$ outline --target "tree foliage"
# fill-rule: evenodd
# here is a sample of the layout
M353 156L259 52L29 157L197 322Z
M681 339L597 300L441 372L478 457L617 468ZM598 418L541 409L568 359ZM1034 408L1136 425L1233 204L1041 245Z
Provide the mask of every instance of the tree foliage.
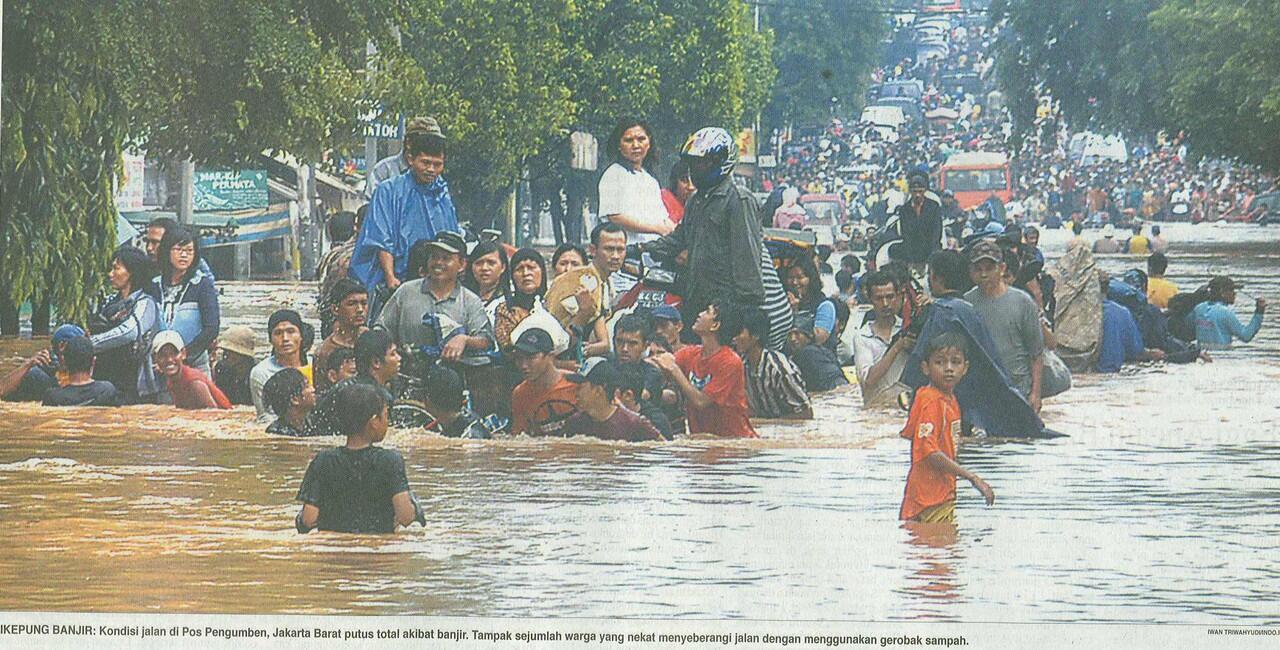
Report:
M1065 0L1049 3L1032 0L999 0L992 6L996 18L1008 21L996 44L997 70L1020 128L1029 127L1037 96L1048 93L1061 103L1064 113L1075 125L1150 133L1163 129L1185 133L1196 153L1240 158L1274 167L1280 164L1277 129L1280 124L1280 62L1275 47L1280 31L1275 17L1280 11L1278 0Z
M1280 168L1280 58L1276 49L1280 40L1280 3L1275 0L1216 0L1212 1L1171 0L1151 14L1152 30L1156 37L1175 45L1179 60L1173 67L1168 89L1167 120L1186 132L1193 150L1225 156L1235 156L1275 169Z
M520 168L528 159L557 146L570 129L581 126L603 137L624 114L649 120L667 145L683 138L691 129L710 124L736 128L760 107L772 75L767 62L768 36L754 33L746 7L738 0L453 0L414 3L402 43L418 70L382 75L375 91L393 109L407 115L435 114L452 144L446 173L463 218L484 226L496 217Z
M1009 20L995 46L997 68L1019 128L1030 127L1038 97L1046 92L1061 103L1064 113L1081 124L1092 123L1098 128L1109 127L1150 131L1160 127L1162 93L1168 60L1165 42L1153 36L1146 17L1162 0L1066 0L1050 3L1027 0L999 0L992 6L996 17Z
M780 125L790 122L804 124L825 123L830 115L832 97L838 100L837 109L842 115L860 108L869 73L877 63L880 50L879 42L888 31L887 18L878 11L886 4L881 2L850 2L846 0L809 0L792 4L765 5L764 22L774 33L773 58L778 71L767 113L769 124Z
M120 153L125 134L124 105L109 72L113 54L102 29L108 22L104 10L96 3L49 2L7 5L4 12L3 131L0 159L0 260L0 297L21 301L34 294L47 295L66 318L83 321L89 310L89 298L105 280L109 252L114 244L116 215L112 194L113 181L121 166Z

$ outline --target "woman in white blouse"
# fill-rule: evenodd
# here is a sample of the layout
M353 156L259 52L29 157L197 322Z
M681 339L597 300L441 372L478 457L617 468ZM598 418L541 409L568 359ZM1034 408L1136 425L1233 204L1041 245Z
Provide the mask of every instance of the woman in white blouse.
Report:
M658 156L651 128L643 121L631 119L619 122L606 144L614 162L604 172L599 183L599 210L602 220L606 219L620 226L628 232L628 243L647 242L669 233L676 227L670 220L661 195L661 186L653 174L656 168Z

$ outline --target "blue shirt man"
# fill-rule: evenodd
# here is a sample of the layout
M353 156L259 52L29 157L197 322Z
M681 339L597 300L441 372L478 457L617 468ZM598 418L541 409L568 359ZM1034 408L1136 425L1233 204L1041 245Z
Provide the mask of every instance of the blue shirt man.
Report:
M1104 300L1102 308L1102 336L1097 365L1098 373L1117 373L1125 361L1135 361L1141 358L1145 350L1142 338L1135 319L1128 309L1113 301Z
M1203 302L1196 306L1193 312L1197 339L1203 349L1228 349L1236 338L1247 343L1260 331L1267 302L1261 298L1257 299L1253 316L1248 326L1242 324L1231 307L1236 297L1236 285L1231 278L1224 276L1216 276L1209 281L1210 300Z
M411 132L406 135L404 142L407 171L391 180L378 185L356 242L348 274L365 285L371 297L370 322L376 320L382 304L401 283L414 278L408 276L409 252L418 241L434 239L440 231L461 232L447 183L441 175L445 164L445 138L438 133Z

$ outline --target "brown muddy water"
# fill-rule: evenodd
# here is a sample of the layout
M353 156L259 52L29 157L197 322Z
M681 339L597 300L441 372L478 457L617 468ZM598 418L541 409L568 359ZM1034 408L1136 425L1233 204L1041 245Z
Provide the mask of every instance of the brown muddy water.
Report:
M817 421L800 425L762 424L760 440L636 444L567 440L455 441L411 431L392 431L384 443L405 455L412 485L429 514L429 524L386 536L294 533L294 498L309 458L336 440L268 438L243 407L230 413L181 413L158 407L50 410L26 404L0 407L0 610L248 612L534 616L709 617L1002 621L1280 622L1280 392L1280 322L1270 312L1260 338L1205 365L1142 367L1111 377L1077 376L1075 389L1045 404L1045 420L1071 437L1035 443L972 441L961 447L960 460L988 479L998 496L990 509L962 482L956 527L909 530L895 520L910 456L907 442L895 437L904 415L862 411L856 391L821 398ZM1246 279L1245 292L1280 302L1280 228L1170 226L1172 278L1186 289L1221 271ZM281 302L310 308L310 285L223 283L225 322L261 325L268 311ZM8 369L41 341L0 341L0 367ZM1136 263L1117 255L1101 265L1117 272ZM1049 232L1044 246L1052 258L1065 238ZM1242 295L1238 309L1245 318L1252 308Z

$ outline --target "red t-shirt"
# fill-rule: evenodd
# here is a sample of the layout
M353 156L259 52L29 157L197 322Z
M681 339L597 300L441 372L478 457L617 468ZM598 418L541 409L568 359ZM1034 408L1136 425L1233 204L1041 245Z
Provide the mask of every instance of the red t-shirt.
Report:
M664 188L661 192L661 197L669 218L673 224L679 224L684 215L685 207L674 194L671 190Z
M211 408L197 389L197 385L203 385L207 388L215 403L214 407L221 409L231 409L232 405L230 401L209 377L200 371L189 366L183 365L177 377L169 380L168 388L176 407L182 409L198 409Z
M928 456L939 451L952 460L956 458L956 441L961 429L961 410L954 395L946 395L932 386L925 386L917 392L908 420L900 435L912 441L911 452L911 466L907 479L903 502L900 511L900 519L907 520L915 517L924 510L955 498L956 476L935 469L924 461Z
M554 386L546 392L539 393L526 381L519 384L512 392L512 430L514 434L526 433L532 436L554 436L563 435L562 430L567 420L579 411L576 406L576 393L577 385L567 380L563 372Z
M729 437L758 437L748 418L749 409L746 394L744 365L737 353L728 346L722 346L714 355L703 357L703 345L689 345L675 353L675 361L694 386L713 402L709 407L700 409L691 404L687 404L688 425L690 433L709 433Z

